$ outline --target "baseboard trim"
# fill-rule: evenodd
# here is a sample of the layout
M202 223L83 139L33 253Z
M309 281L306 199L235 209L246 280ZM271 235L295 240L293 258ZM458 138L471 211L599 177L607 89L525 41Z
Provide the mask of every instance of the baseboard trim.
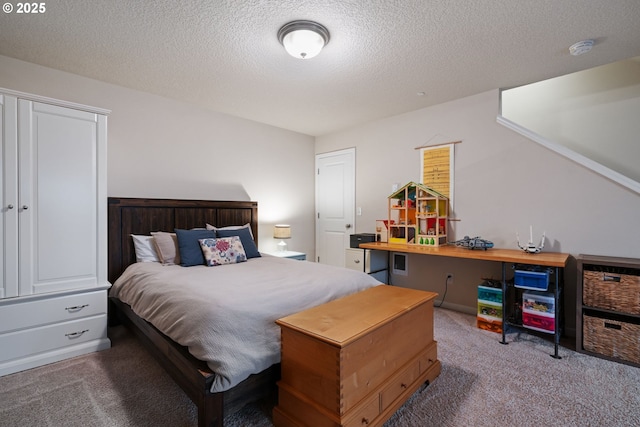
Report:
M104 338L72 346L61 348L46 352L17 359L13 359L0 364L0 376L11 374L48 364L61 361L69 358L107 349L111 347L111 342L109 338Z

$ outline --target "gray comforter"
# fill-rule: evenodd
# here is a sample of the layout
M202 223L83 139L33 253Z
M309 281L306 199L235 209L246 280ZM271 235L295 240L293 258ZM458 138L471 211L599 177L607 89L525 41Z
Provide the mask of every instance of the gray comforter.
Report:
M214 267L198 266L192 267L166 266L156 263L138 263L131 265L113 285L110 295L130 305L136 314L149 322L176 342L187 347L192 355L206 362L216 374L212 387L213 392L223 391L233 387L251 374L259 372L280 361L280 328L273 322L280 318L352 293L381 284L377 280L362 272L303 261L267 256L240 263Z

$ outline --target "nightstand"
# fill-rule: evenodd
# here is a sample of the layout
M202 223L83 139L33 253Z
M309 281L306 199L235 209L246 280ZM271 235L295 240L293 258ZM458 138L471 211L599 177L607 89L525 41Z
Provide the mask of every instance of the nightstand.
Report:
M304 261L306 260L306 254L304 253L292 251L277 251L273 252L265 252L266 254L279 257L286 258L287 258Z

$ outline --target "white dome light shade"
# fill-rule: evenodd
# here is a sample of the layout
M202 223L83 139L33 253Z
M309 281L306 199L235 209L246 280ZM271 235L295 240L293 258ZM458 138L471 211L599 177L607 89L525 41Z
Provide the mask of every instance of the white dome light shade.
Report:
M297 58L306 59L312 58L318 55L324 46L324 40L318 33L308 30L298 30L288 33L283 39L283 45L288 53L292 56Z
M329 32L325 27L317 23L310 21L293 21L283 26L278 32L278 38L290 55L296 58L303 59L309 59L318 55L322 49L329 41Z

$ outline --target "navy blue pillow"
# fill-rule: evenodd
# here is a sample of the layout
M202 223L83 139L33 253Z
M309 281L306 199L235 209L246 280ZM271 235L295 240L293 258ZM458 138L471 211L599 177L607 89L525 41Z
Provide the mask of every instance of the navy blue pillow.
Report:
M247 259L258 257L262 257L261 256L250 233L250 228L233 229L220 229L216 230L217 237L225 237L238 236L240 239L245 251Z
M186 267L198 265L205 265L205 259L198 239L215 238L215 234L213 230L197 229L189 230L175 229L178 242L178 247L182 266Z

